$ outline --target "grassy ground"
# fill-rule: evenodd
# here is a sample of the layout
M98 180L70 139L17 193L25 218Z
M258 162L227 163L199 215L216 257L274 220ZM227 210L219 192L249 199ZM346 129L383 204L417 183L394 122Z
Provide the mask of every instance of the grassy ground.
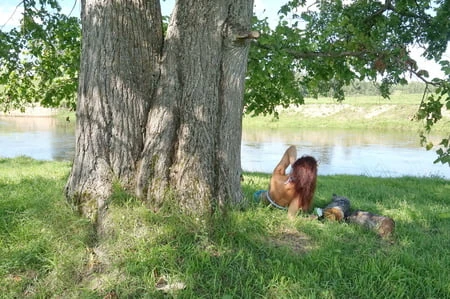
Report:
M418 94L393 94L390 99L384 99L378 96L365 96L349 97L341 103L337 103L334 99L329 98L309 99L305 99L305 105L278 110L280 116L277 120L272 116L244 117L244 128L270 128L275 129L298 128L334 128L357 129L383 129L406 130L420 130L423 123L413 120L421 101L422 95ZM444 110L444 118L434 126L433 132L448 132L450 121L450 111Z
M253 191L266 188L270 176L253 173L244 174L243 188L247 202L223 215L215 215L209 219L191 219L177 213L176 205L167 204L160 213L153 213L140 202L118 189L109 204L108 228L111 234L100 242L96 242L90 224L77 216L65 202L62 191L71 165L63 162L41 162L22 157L14 159L0 159L0 298L165 298L169 297L186 298L450 298L450 197L450 182L439 178L373 178L350 176L320 176L314 205L321 208L328 203L333 193L346 196L351 200L353 209L360 209L392 217L396 223L396 230L392 239L382 239L374 232L352 224L313 220L304 214L293 221L287 221L285 212L254 203L252 197Z

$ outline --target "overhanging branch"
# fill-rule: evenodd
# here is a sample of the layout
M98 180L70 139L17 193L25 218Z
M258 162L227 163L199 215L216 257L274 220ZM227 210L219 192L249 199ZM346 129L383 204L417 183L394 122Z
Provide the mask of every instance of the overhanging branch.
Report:
M370 59L370 55L373 59L377 59L377 57L392 57L393 55L392 51L375 51L371 50L353 51L329 52L324 52L312 51L308 52L304 51L298 51L294 49L285 48L273 47L256 42L255 45L260 48L268 51L275 52L281 52L291 56L297 59L332 58L339 58L352 57ZM417 65L410 63L411 59L407 59L406 62L400 59L400 57L395 57L394 60L399 64L405 65L404 72L409 72L415 76L420 80L428 85L435 86L439 86L439 83L427 79L427 72L422 70L417 70Z
M331 52L327 52L309 51L311 52L292 50L294 49L287 49L285 48L281 49L262 44L257 42L256 45L258 47L266 50L271 51L283 52L293 57L298 59L311 58L319 58L323 57L328 58L332 58L355 57L365 57L369 55L377 56L384 53L379 52L366 50L360 51L349 51Z
M423 20L427 22L429 21L429 18L423 15L419 15L414 13L409 10L400 10L392 4L391 0L386 0L384 5L383 5L376 11L371 15L366 18L366 21L369 21L373 19L387 11L393 11L391 12L398 14L396 15L412 18L419 19ZM417 2L416 5L418 6Z

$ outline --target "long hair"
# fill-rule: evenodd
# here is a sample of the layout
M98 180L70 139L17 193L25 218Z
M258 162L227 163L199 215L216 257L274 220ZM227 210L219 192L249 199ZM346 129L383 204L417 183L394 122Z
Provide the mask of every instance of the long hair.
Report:
M300 195L300 199L299 206L303 211L307 211L310 207L312 202L316 186L317 176L317 162L314 157L308 156L303 156L296 160L292 166L291 179L294 182L295 186L296 193Z

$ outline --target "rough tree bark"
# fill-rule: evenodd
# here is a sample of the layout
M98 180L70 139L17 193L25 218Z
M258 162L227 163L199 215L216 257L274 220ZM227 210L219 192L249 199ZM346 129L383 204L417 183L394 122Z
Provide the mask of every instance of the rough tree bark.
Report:
M100 216L115 180L157 208L168 196L174 196L188 213L203 214L215 207L241 201L240 174L240 147L244 84L248 52L253 0L229 0L215 1L203 0L177 1L175 6L164 42L162 38L159 1L86 0L82 2L83 46L77 116L77 142L74 163L66 189L67 196L77 205L83 214L95 220Z
M175 6L167 34L161 68L161 80L155 102L150 111L145 146L138 176L137 194L145 197L152 203L158 205L169 193L174 194L184 208L191 211L208 211L216 204L221 205L228 201L235 202L241 199L240 178L240 153L244 82L247 62L248 40L238 36L249 31L252 12L252 1L223 1L219 2L203 0L201 1L179 1Z
M132 186L135 179L136 165L143 148L147 115L159 75L159 59L163 38L159 1L85 0L81 2L82 35L83 39L77 106L76 147L72 170L66 186L66 195L77 206L81 213L95 221L99 212L103 211L105 201L111 193L112 185L115 180L124 186Z

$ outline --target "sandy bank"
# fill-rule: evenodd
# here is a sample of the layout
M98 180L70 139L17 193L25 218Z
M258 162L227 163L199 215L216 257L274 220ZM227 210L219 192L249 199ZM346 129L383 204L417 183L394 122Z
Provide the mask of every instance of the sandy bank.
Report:
M60 110L60 109L55 108L33 107L27 107L23 112L19 110L14 110L6 112L0 112L0 116L4 116L23 117L49 117L57 115Z

